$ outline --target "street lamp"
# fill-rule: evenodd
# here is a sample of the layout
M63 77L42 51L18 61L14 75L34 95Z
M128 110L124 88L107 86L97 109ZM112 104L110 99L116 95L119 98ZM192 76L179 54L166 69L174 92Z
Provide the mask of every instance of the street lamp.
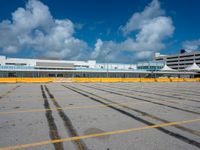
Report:
M107 63L107 79L109 74L108 71L108 61Z
M108 58L106 61L107 65L107 79L109 76L108 63ZM112 52L110 51L109 51L105 54L108 55ZM107 58L106 56L105 59Z

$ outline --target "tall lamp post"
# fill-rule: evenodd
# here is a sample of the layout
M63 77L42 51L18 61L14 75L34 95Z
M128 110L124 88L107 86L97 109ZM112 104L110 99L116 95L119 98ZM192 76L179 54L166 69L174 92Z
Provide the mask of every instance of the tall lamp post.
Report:
M107 79L109 77L109 73L108 64L108 59L106 60L107 64ZM112 51L108 51L106 55L109 55L111 52ZM106 56L106 58L107 58L107 57Z
M107 63L107 79L109 75L108 68L108 61Z

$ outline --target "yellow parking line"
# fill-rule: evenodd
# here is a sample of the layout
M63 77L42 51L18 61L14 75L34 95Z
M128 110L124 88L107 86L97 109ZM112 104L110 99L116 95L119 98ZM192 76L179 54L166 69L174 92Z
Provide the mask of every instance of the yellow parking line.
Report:
M149 129L157 128L161 127L170 126L181 124L192 123L192 122L196 122L200 121L200 118L196 118L198 119L186 120L181 121L166 123L153 125L149 126L145 126L136 128L131 128L122 130L118 130L107 132L99 133L95 134L91 134L79 136L66 138L55 140L50 140L38 142L26 144L22 144L13 146L4 147L0 148L0 150L12 150L26 148L34 147L39 146L55 143L63 142L72 141L83 139L98 137L110 135L121 134L137 131L139 131Z
M148 103L146 102L123 102L121 103L116 104L110 103L107 104L109 105L100 104L96 105L92 105L78 106L68 106L60 108L43 109L26 109L15 111L0 112L0 115L6 115L10 114L23 113L38 112L44 112L48 110L53 110L51 111L59 110L63 109L61 110L73 109L77 109L92 108L104 107L111 106L117 106L121 104L121 105L124 104L131 104L131 103L135 104Z
M68 106L60 108L43 109L23 109L15 111L10 111L0 112L0 115L5 115L12 114L23 113L38 112L45 112L47 110L51 110L53 111L61 109L63 110L72 109L78 109L91 108L91 109L100 107L115 106L119 106L121 104L139 104L148 103L150 102L142 101L140 102L124 102L116 104L110 103L108 103L108 105L101 104L93 105L77 106ZM157 102L165 104L166 102L164 101L154 100L151 102Z

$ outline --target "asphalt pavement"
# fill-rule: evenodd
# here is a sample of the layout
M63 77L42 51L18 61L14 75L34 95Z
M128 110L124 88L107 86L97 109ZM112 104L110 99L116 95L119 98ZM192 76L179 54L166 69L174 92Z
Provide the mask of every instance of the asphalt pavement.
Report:
M195 150L200 149L200 84L197 82L175 82L171 83L49 83L33 84L29 83L25 84L0 84L0 150L7 149L12 149L55 150Z

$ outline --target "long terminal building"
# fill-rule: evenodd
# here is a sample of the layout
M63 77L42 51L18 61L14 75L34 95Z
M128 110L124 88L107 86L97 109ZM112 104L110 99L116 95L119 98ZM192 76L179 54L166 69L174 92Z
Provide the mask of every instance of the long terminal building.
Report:
M0 77L62 77L66 78L81 77L85 77L102 78L106 77L117 78L134 78L143 77L141 78L150 77L190 77L188 78L199 76L199 72L189 71L162 71L162 67L164 66L164 63L159 61L147 62L135 64L130 64L108 63L98 63L94 60L82 61L77 61L55 60L35 59L15 58L11 58L4 56L0 56Z

